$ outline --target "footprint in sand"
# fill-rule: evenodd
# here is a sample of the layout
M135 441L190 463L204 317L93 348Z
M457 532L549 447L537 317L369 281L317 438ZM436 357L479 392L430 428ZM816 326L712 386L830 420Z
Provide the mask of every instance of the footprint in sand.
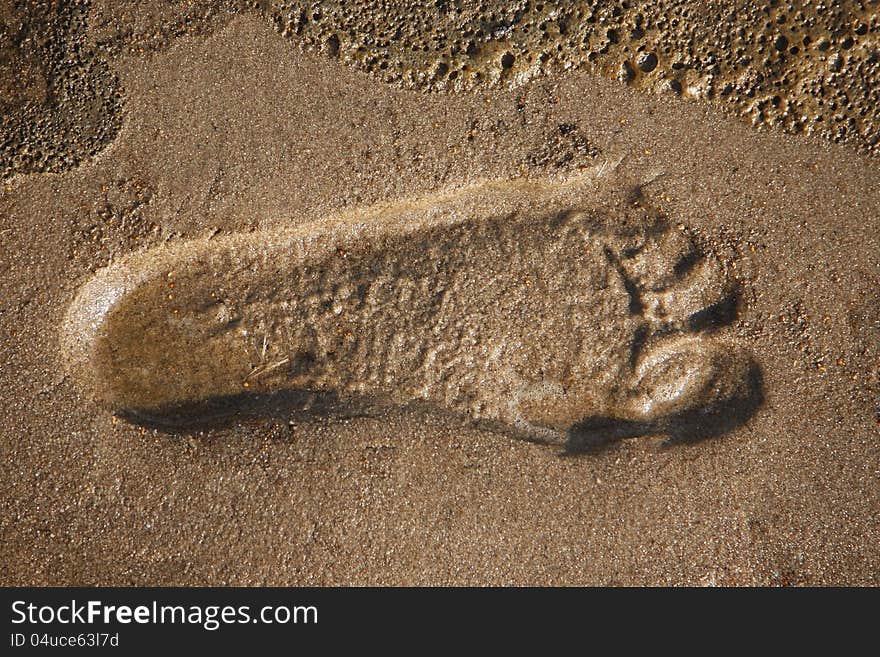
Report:
M317 224L181 242L128 256L96 274L80 291L69 312L62 335L70 368L111 410L148 423L192 423L223 409L233 411L247 400L296 390L386 405L429 404L532 440L577 446L653 431L684 437L713 434L743 421L760 399L760 371L749 354L709 330L732 320L738 293L718 260L702 253L692 239L653 208L640 189L595 171L572 180L481 183L415 200L355 210Z

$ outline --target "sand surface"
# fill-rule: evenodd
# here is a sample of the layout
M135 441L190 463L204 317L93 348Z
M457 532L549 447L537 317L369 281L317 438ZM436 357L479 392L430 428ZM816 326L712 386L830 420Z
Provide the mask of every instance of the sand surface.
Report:
M214 13L197 29L172 31L152 50L127 52L102 33L123 21L95 2L86 34L104 64L83 66L78 97L104 97L88 89L124 89L124 102L77 107L62 117L33 74L20 107L39 109L51 126L72 126L44 162L15 142L0 197L0 583L20 584L876 584L880 575L880 167L864 140L840 144L774 129L760 131L709 103L685 102L674 94L650 94L587 71L549 71L514 84L484 84L452 93L393 85L332 53L306 48L258 13ZM158 261L154 254L208 244L266 245L266 235L319 235L349 215L380 224L405 200L447 198L491 181L519 207L534 203L537 188L600 172L639 187L668 228L687 234L702 258L717 263L724 278L699 290L737 289L735 312L694 335L699 344L734 344L760 367L760 403L722 433L670 442L667 424L575 454L473 420L480 413L434 392L414 405L412 388L392 383L386 404L361 410L345 404L319 412L262 407L215 426L168 429L114 415L90 378L105 371L99 361L78 360L68 347L71 304L104 267ZM539 226L524 231L522 264L552 291L545 346L533 350L560 381L566 376L565 341L571 338L569 259L552 263ZM256 265L257 273L221 271L232 291L272 283L264 252L234 260ZM368 251L396 263L432 246L429 232L406 247L375 240ZM593 318L591 356L619 344ZM597 298L611 325L627 310L604 291ZM500 216L480 210L468 214L476 230ZM148 13L132 23L135 44L142 25L153 26ZM192 401L184 386L169 393L171 401ZM457 348L472 355L493 341L474 344ZM245 377L268 362L241 363ZM204 273L192 278L197 297L203 290ZM466 235L455 250L482 243ZM594 206L598 197L583 193L580 205ZM501 385L488 404L509 394ZM489 262L469 278L480 282ZM269 318L285 317L274 305Z

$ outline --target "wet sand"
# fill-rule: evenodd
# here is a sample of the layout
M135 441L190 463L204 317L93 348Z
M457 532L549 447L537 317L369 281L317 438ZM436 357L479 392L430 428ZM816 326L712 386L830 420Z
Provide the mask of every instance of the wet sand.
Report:
M0 195L0 307L2 496L0 582L19 584L877 584L880 559L880 460L877 395L880 358L880 171L874 158L810 137L758 130L707 105L641 92L588 73L547 74L512 88L487 85L450 95L402 89L319 53L304 52L257 15L244 15L145 55L119 56L112 65L126 96L121 128L105 148L71 169L8 178ZM607 162L647 188L671 226L685 226L702 252L722 262L742 297L723 337L748 349L762 369L762 403L747 420L722 435L671 445L662 431L619 440L582 454L524 441L434 406L390 406L378 412L259 413L222 426L171 431L114 417L70 369L61 334L71 302L97 271L129 254L186 242L314 226L348 211L458 189L480 181L538 181L577 174Z

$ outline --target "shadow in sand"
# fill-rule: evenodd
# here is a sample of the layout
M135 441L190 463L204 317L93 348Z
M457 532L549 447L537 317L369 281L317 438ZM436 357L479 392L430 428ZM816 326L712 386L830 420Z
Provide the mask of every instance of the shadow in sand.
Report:
M286 422L295 419L303 420L363 417L381 417L388 408L388 403L372 397L342 397L332 392L319 392L303 390L288 390L269 394L248 393L171 407L152 412L122 411L115 413L120 417L140 426L146 426L170 434L226 428L241 422L263 420ZM670 417L661 422L628 422L612 418L594 417L583 420L570 429L564 447L567 455L578 455L602 452L621 440L652 434L666 434L665 447L688 444L719 436L747 422L763 402L762 377L759 367L755 363L750 373L749 383L741 396L720 405ZM478 427L510 435L517 435L511 428L495 422L484 421L476 423ZM427 407L423 404L411 404L412 409L437 413L438 409Z
M655 422L631 422L601 417L588 418L572 427L568 433L568 439L565 445L566 453L572 455L599 453L609 448L620 440L651 434L663 434L667 436L663 443L665 448L689 444L721 436L738 427L747 423L764 401L763 388L763 375L757 363L753 363L749 373L748 383L744 388L743 394L718 405L690 411Z
M342 399L334 393L303 390L286 390L268 394L250 393L221 397L149 411L121 410L116 412L117 416L134 424L172 434L227 428L238 423L257 420L286 422L293 419L306 420L324 418L347 418L379 415L382 407L370 398Z

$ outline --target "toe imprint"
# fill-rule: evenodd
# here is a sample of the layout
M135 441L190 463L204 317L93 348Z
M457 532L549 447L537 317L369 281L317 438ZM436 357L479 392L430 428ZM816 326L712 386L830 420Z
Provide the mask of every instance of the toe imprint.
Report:
M590 417L660 428L672 418L723 406L726 401L749 398L754 365L748 354L696 329L722 316L712 310L734 302L736 294L719 262L702 254L690 238L606 178L587 176L567 181L486 182L412 201L357 210L313 225L183 242L132 255L100 272L80 290L69 311L63 337L70 367L111 410L158 421L190 419L219 400L232 400L290 390L332 394L342 399L368 398L382 404L404 405L421 402L492 424L528 439L561 443Z

